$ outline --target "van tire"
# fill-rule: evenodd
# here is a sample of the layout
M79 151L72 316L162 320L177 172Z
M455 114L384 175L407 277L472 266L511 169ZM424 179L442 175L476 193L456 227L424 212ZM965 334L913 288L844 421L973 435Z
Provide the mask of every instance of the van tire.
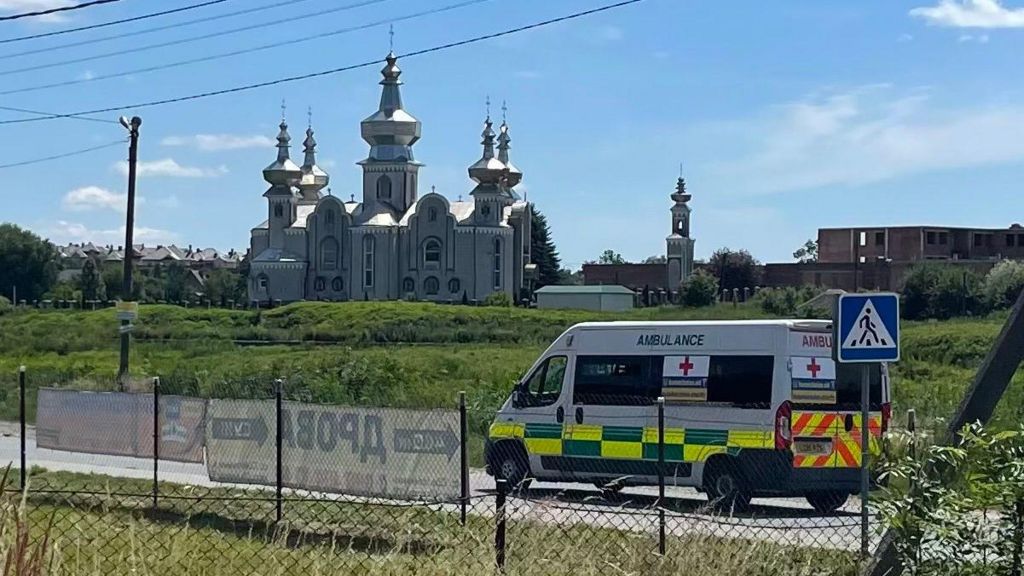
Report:
M812 492L805 495L806 500L816 512L823 514L830 514L835 512L843 506L847 502L848 494L841 492L828 491L824 492Z
M496 464L494 472L495 478L505 480L511 492L518 492L528 488L530 481L530 475L528 459L524 450L517 444L506 442L496 446Z
M746 482L734 459L727 457L711 458L705 465L704 469L702 486L712 506L721 510L745 510L750 504L751 496L746 487Z

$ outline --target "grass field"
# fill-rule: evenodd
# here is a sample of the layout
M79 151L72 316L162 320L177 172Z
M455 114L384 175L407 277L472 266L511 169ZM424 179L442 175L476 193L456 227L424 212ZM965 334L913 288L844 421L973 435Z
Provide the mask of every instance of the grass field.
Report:
M285 522L275 526L272 501L228 499L255 495L231 489L200 490L175 484L162 484L162 498L158 512L151 511L147 482L66 473L36 472L29 485L48 488L65 487L79 492L76 496L48 493L33 494L22 504L11 494L1 504L8 510L19 506L35 539L41 538L48 528L53 541L55 568L50 575L139 574L227 576L237 574L307 575L311 574L438 575L466 576L491 573L494 565L494 524L489 503L463 527L452 509L386 506L367 503L287 501ZM530 520L511 520L507 530L507 575L544 575L570 573L584 576L614 574L672 575L719 573L733 576L776 575L855 574L857 562L853 554L698 536L669 538L666 556L656 555L656 536L650 531L621 531L581 524L558 526ZM510 501L509 516L515 517L515 501Z
M452 306L417 303L354 302L341 304L301 303L266 311L186 309L173 306L143 306L132 350L132 372L144 387L144 377L160 376L164 392L214 397L268 397L273 379L285 377L289 394L308 401L378 406L423 407L454 407L458 390L467 391L473 435L478 441L494 411L516 381L551 340L576 321L644 319L652 320L765 318L757 305L721 305L702 309L658 308L619 314ZM17 418L16 369L21 363L29 367L29 387L54 385L111 390L117 370L117 322L112 310L89 312L31 310L0 316L0 419ZM953 411L1005 318L994 316L981 319L904 323L903 361L894 367L894 409L898 419L907 408L916 408L921 421L937 429ZM1024 375L1019 373L996 414L996 427L1024 420ZM236 341L259 341L261 345L240 344ZM30 418L34 397L29 395Z

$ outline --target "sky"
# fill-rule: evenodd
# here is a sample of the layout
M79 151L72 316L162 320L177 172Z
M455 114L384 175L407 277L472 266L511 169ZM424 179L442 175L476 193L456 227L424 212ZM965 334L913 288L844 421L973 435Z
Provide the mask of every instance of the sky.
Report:
M722 247L745 248L763 262L783 262L820 227L905 224L1004 227L1024 219L1019 198L1024 174L1024 87L1019 55L1024 53L1024 0L801 0L772 2L645 0L637 4L488 41L400 60L405 108L422 121L420 193L435 189L454 200L473 189L465 169L481 156L480 137L488 97L496 120L506 101L513 161L526 175L519 190L546 215L564 264L574 269L609 248L634 261L663 253L670 229L670 198L681 168L693 197L692 231L699 259ZM38 18L0 21L0 106L63 113L125 105L228 88L383 59L389 48L388 21L394 24L394 49L400 54L525 25L612 2L601 0L237 0L126 24L17 42L2 40L104 22L193 4L199 0L126 0ZM143 117L135 242L245 249L251 228L267 217L261 169L275 159L274 141L284 99L293 138L292 158L301 161L301 142L310 108L322 164L336 196L362 195L358 161L368 153L358 123L378 107L380 63L368 67L233 94L96 115L112 121L121 113ZM12 221L56 242L123 243L127 145L118 145L46 162L0 170L9 200L0 207L0 221ZM54 119L0 125L0 165L51 156L120 141L127 133L116 123ZM75 4L81 0L0 0L0 16ZM257 47L261 51L146 72L141 69ZM189 25L171 25L272 5L276 7ZM0 122L33 116L0 109ZM135 32L127 37L83 43Z

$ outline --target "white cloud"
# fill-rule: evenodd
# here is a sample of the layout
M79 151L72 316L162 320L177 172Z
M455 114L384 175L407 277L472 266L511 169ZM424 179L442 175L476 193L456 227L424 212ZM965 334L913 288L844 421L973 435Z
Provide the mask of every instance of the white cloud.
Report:
M987 44L989 41L989 37L987 34L975 35L967 34L963 34L958 37L958 43L974 43Z
M69 6L73 4L72 0L0 0L0 13L18 13L33 12ZM61 22L67 20L66 13L56 13L32 18L35 22Z
M930 25L961 28L1017 28L1024 27L1024 8L1008 8L1003 6L999 0L940 0L936 6L914 8L908 13L912 16L923 19Z
M625 35L623 30L619 27L612 25L607 25L602 27L598 31L599 37L603 40L609 42L616 42L624 39Z
M148 162L139 161L137 165L137 173L138 177L149 176L160 176L190 178L211 178L220 176L228 173L227 166L220 166L216 168L205 168L185 166L181 165L173 159L167 158ZM128 163L123 161L114 164L114 168L124 175L128 175Z
M58 220L55 226L45 231L45 236L55 243L62 244L73 242L92 242L98 244L124 245L125 228L123 225L116 229L93 229L82 223ZM168 244L177 242L180 238L178 234L171 231L141 226L135 226L133 230L133 243L151 243Z
M198 134L190 136L168 136L161 141L161 145L178 147L187 146L193 146L202 151L219 151L255 148L269 148L274 146L276 142L273 138L260 135L207 134Z
M833 186L857 186L917 173L1024 161L1024 141L1016 136L1024 130L1024 106L974 106L955 109L943 109L935 106L927 93L919 91L900 94L893 87L869 86L845 93L813 96L768 110L755 118L709 126L709 133L742 147L732 157L714 166L716 174L739 190L748 193L765 193Z
M89 81L94 79L97 75L91 70L86 70L76 78L79 80Z
M62 199L62 204L65 209L73 211L87 211L97 209L107 209L117 211L124 211L128 195L115 193L96 186L85 186L68 191Z

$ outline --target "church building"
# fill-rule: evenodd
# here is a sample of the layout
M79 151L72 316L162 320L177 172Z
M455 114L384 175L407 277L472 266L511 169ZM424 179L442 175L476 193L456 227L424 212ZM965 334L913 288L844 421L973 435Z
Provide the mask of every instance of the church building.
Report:
M302 167L289 159L290 134L283 118L277 138L277 159L262 171L270 186L265 193L269 218L251 231L249 297L254 303L287 302L302 300L388 300L481 301L495 292L507 294L514 302L529 284L536 267L530 263L531 207L514 191L523 174L509 160L511 136L504 120L496 133L489 115L484 123L481 157L467 169L474 186L467 201L453 202L436 191L419 195L419 171L424 165L416 160L412 149L421 136L421 122L404 109L396 55L389 52L384 69L379 109L361 122L361 136L369 146L368 156L360 162L362 174L362 201L345 201L325 191L330 177L316 163L316 143L312 126L307 129Z

